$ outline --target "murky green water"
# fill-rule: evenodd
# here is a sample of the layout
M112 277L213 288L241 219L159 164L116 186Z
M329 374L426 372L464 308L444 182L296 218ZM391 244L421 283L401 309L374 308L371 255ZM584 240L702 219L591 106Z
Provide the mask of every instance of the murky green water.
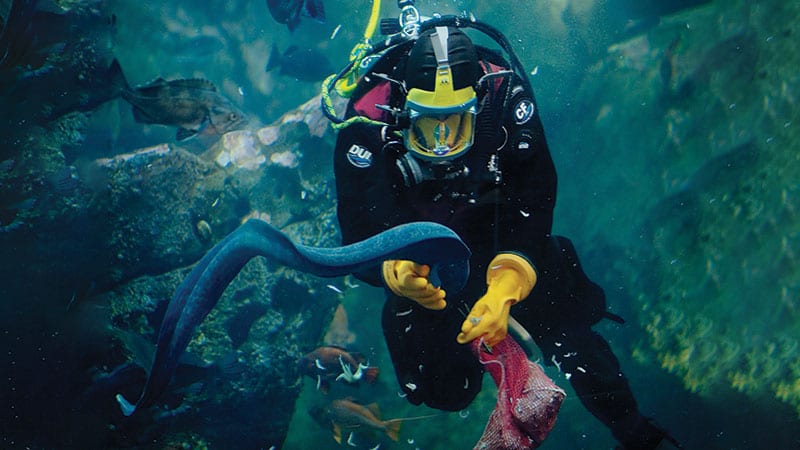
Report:
M595 328L611 342L643 411L689 448L795 448L800 446L800 362L797 351L800 334L800 218L800 163L798 159L800 75L796 32L800 3L774 0L711 2L681 10L677 2L522 1L418 1L422 14L468 12L505 32L529 73L560 180L554 232L573 238L589 275L606 289L610 311L627 319L623 326L606 320ZM151 423L127 422L115 412L113 402L80 405L95 373L107 372L130 355L105 331L109 327L139 325L152 345L154 328L142 310L157 315L182 275L176 270L195 261L210 242L164 244L155 206L135 196L124 200L139 219L154 216L139 249L113 246L138 229L131 222L98 213L105 204L86 194L107 182L84 169L90 162L165 143L175 144L175 127L138 124L124 100L113 99L85 112L95 90L51 62L76 55L99 66L79 72L97 74L115 57L132 87L157 79L203 78L254 120L253 130L271 123L319 93L320 83L265 70L273 45L282 53L295 44L340 68L363 31L371 3L325 1L326 23L303 18L294 33L271 18L264 1L112 2L40 2L39 7L58 14L80 14L108 19L108 27L76 21L70 39L90 35L93 55L59 41L33 40L46 63L24 52L19 68L0 68L3 150L0 159L0 240L3 364L0 398L3 408L0 441L5 448L241 448L235 439L223 442L208 437L219 418L196 410L185 418ZM382 370L377 384L352 388L338 386L325 397L308 377L290 388L300 392L283 449L338 448L331 434L308 416L309 408L341 395L379 403L384 418L410 418L438 412L410 405L400 397L380 329L381 290L331 280L340 289L357 348ZM467 410L404 423L397 444L377 435L358 441L359 448L430 449L473 448L496 399L488 376L482 393ZM300 195L323 185L330 160L315 156L242 194L243 204L216 197L237 218L266 203L273 219L310 221L293 209ZM563 374L548 366L547 373L568 393L554 430L541 448L614 448L610 433L582 407ZM219 318L202 329L207 355L231 349ZM133 288L135 279L164 275L161 296L146 300ZM164 266L138 268L128 255L145 258L148 246L164 250ZM276 424L254 423L252 410L227 411L225 419L245 423L257 433ZM203 155L217 140L206 136L178 144L194 155ZM70 116L42 118L76 94ZM93 232L106 226L115 230L106 247L92 240ZM249 385L221 377L215 382L223 391ZM327 244L336 237L305 234L306 243ZM383 2L383 17L398 15L395 2ZM275 194L296 200L270 203L258 200ZM63 234L74 239L63 245L45 238ZM11 1L0 1L0 16L7 20ZM269 402L259 400L249 408L274 408ZM287 353L303 351L286 338ZM147 167L142 166L142 190L147 191ZM236 221L213 225L228 230ZM316 148L331 144L330 134Z

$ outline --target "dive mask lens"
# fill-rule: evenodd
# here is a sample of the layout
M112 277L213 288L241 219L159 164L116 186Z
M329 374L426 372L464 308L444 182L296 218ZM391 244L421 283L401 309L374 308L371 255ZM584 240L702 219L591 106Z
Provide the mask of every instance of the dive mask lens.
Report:
M466 152L473 145L476 108L474 104L465 109L453 112L437 111L427 109L424 113L409 107L409 116L410 124L404 135L404 143L408 150L426 159L441 160L454 158Z

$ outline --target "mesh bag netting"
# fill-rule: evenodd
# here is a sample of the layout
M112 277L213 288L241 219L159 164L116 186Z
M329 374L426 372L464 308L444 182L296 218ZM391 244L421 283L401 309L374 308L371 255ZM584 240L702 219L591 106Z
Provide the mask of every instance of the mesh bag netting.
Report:
M472 349L496 383L498 388L498 396L496 406L489 419L482 436L473 450L516 450L536 448L540 445L553 427L562 402L566 394L548 378L539 365L528 360L522 348L509 336L489 350L480 339L475 339L472 344Z

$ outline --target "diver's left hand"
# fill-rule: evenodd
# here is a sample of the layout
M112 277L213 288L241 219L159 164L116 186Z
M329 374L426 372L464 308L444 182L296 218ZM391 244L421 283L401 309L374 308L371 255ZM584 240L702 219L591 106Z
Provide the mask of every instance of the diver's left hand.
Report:
M506 337L507 333L508 320L511 306L527 297L536 283L536 273L530 262L519 255L510 253L501 253L494 258L487 269L487 292L473 306L462 326L456 341L462 344L470 342L476 338L483 336L486 343L490 346L497 344Z
M511 305L517 302L512 298L499 298L495 296L490 291L476 302L462 325L461 330L457 337L457 342L463 344L468 343L479 337L483 336L485 341L489 346L493 346L503 340L507 334L508 319Z

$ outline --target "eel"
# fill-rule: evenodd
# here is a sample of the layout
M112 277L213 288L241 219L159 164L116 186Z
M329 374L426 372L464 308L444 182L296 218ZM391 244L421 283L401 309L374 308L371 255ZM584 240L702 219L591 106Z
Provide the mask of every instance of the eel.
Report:
M257 256L269 258L273 262L321 277L337 277L374 267L389 259L407 259L431 266L431 281L452 293L462 289L469 275L469 249L454 231L445 226L431 222L414 222L397 226L359 242L344 246L327 248L306 246L294 243L278 229L258 219L250 219L216 244L196 265L179 286L171 299L159 331L155 358L143 391L134 405L118 393L116 398L124 415L129 416L151 404L165 392L182 354L185 350L195 330L217 303L225 289L248 261Z

